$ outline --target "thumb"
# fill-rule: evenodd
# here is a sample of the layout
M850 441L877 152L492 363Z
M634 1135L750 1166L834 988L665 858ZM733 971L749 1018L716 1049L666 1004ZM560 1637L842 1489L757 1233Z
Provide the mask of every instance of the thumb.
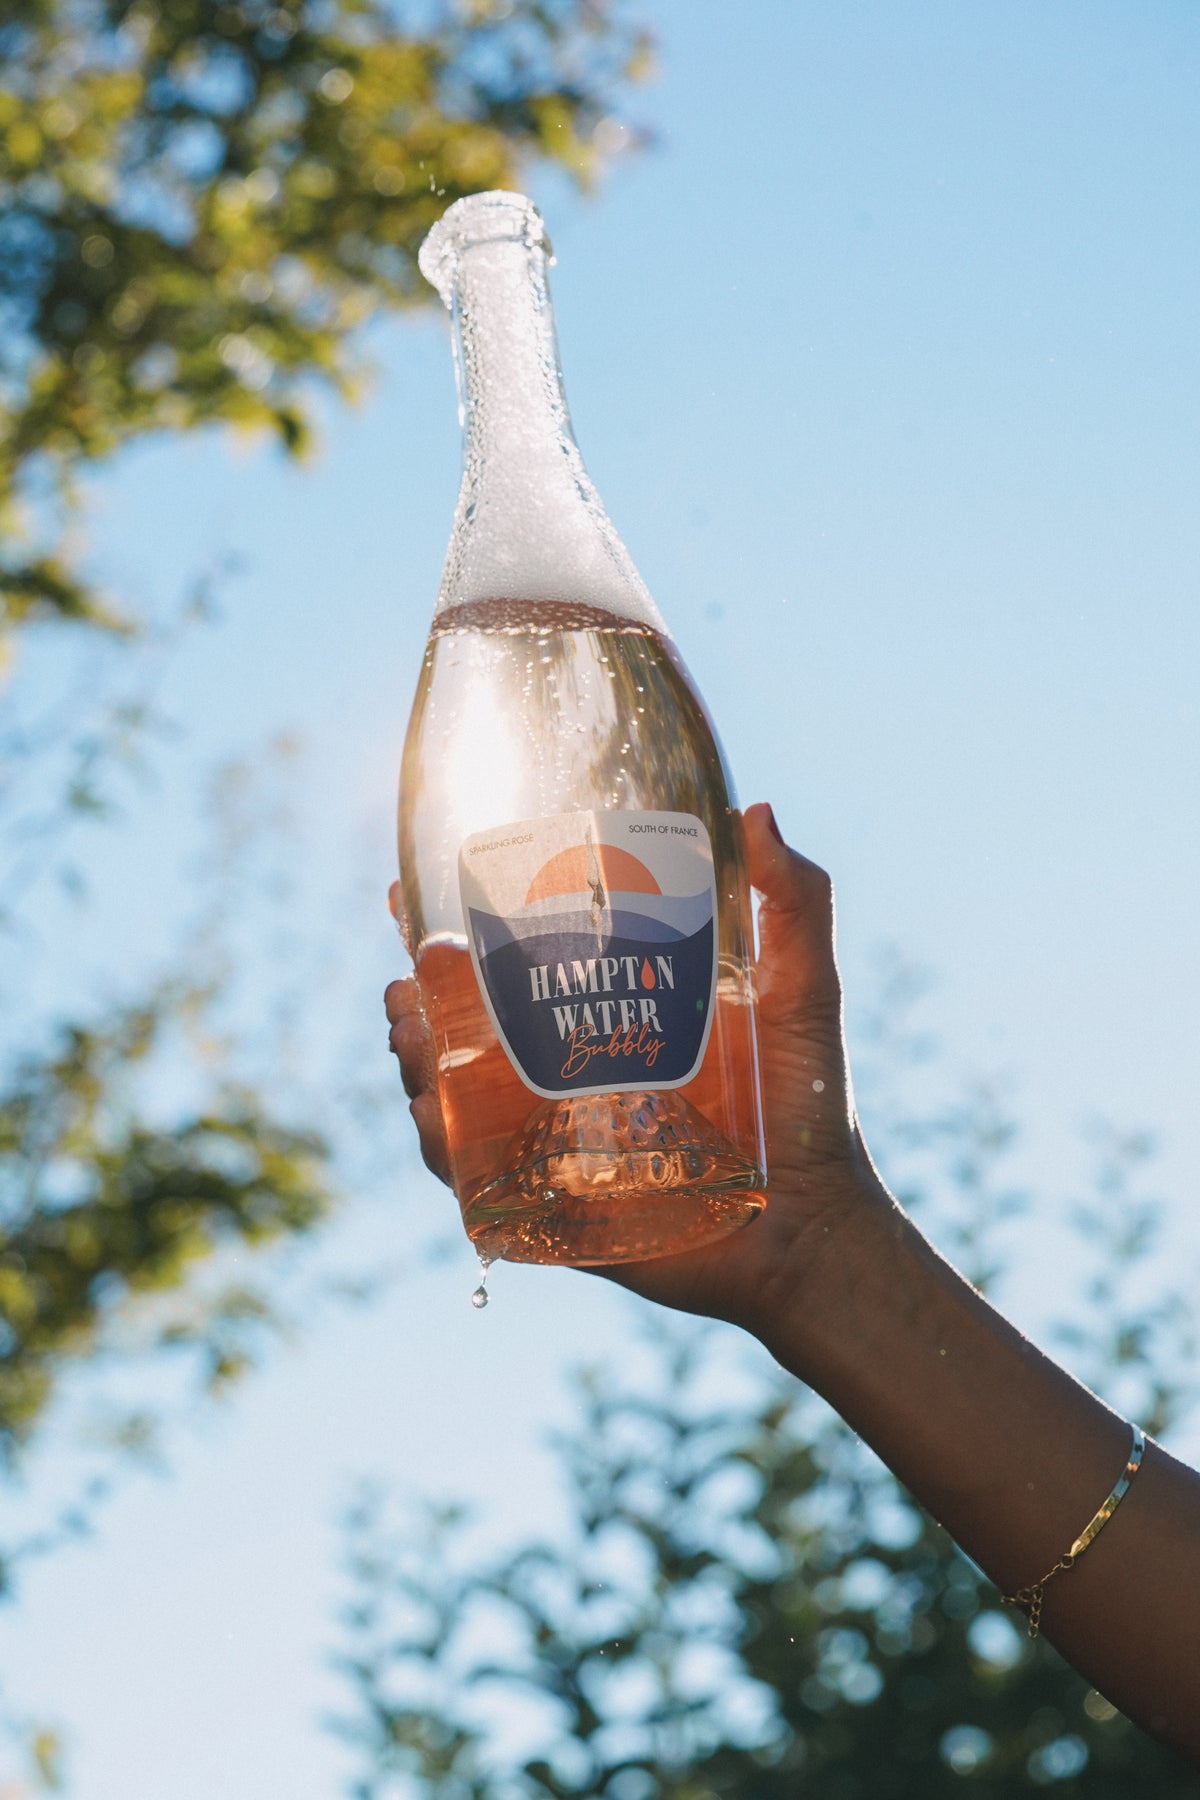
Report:
M784 843L769 804L757 804L745 809L744 832L749 880L760 896L758 978L759 999L766 1016L780 1022L789 1016L806 1015L815 1007L840 1006L841 992L834 948L834 908L832 883L826 872Z

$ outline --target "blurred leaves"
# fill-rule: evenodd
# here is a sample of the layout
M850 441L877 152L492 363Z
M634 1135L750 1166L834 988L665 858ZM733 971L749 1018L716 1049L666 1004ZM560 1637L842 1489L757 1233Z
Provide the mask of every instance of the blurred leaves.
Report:
M1178 1800L1195 1793L1193 1776L1089 1688L1043 1640L1031 1644L1000 1609L995 1590L837 1420L790 1382L764 1386L758 1404L735 1415L705 1405L704 1348L662 1345L656 1392L637 1391L608 1373L579 1385L580 1426L560 1449L575 1518L570 1542L535 1544L495 1563L465 1563L452 1516L431 1531L368 1494L347 1519L351 1590L338 1665L356 1704L336 1727L358 1752L354 1800L387 1800L399 1793L469 1800L794 1800L949 1800L964 1790L997 1800L1050 1787L1081 1800L1121 1800L1133 1793Z
M629 133L612 115L614 97L645 70L650 45L616 0L478 0L407 8L390 0L16 0L0 18L0 629L49 616L124 630L122 616L74 568L67 539L79 473L146 433L222 424L269 431L290 455L305 451L316 384L351 395L362 372L361 331L374 315L435 299L416 271L417 245L448 203L478 188L513 185L532 162L548 161L585 186ZM213 949L227 921L216 912L202 946L216 984L160 985L144 1003L62 1028L54 1050L24 1057L0 1089L0 1441L10 1454L38 1425L64 1364L96 1355L104 1321L133 1296L188 1286L191 1271L229 1242L247 1245L306 1229L327 1205L326 1150L316 1137L284 1127L265 1089L215 1081L205 1108L147 1123L145 1073L165 1038L194 1026L235 971ZM0 818L8 854L0 921L19 937L20 908L71 826L111 813L114 769L141 770L147 736L160 729L151 691L124 696L84 724L77 694L35 721L10 721L0 745ZM206 1341L214 1381L235 1376L262 1305L254 1289L235 1287L190 1317L181 1309L162 1342ZM59 862L61 883L82 892L82 867ZM203 582L188 617L206 610Z
M98 628L80 640L122 646L137 634L136 683L99 692L92 666L72 685L36 666L26 694L9 691L0 740L0 940L10 956L5 995L12 1052L0 1065L0 1456L11 1479L20 1450L44 1427L69 1369L99 1371L95 1393L128 1358L197 1363L211 1388L234 1381L278 1323L275 1285L248 1279L243 1251L302 1238L332 1203L330 1148L287 1117L312 1118L260 1041L297 1023L258 985L258 1079L246 1079L230 995L252 957L235 868L278 829L245 771L229 770L216 801L229 853L220 901L193 923L180 981L154 982L137 1002L70 1006L70 1022L44 1029L27 956L38 947L38 899L51 879L76 899L88 890L77 827L110 819L166 724L155 703L164 656L209 609L211 581L200 581L178 621L148 631L90 578L75 532L82 478L141 437L218 426L269 434L290 457L306 452L321 391L351 398L366 372L364 329L374 318L436 300L417 273L417 245L447 204L479 188L516 186L539 163L584 187L636 134L615 115L622 94L648 71L650 43L617 0L12 0L0 10L0 681L21 627L70 620ZM0 1551L0 1592L16 1563L81 1533L109 1486L101 1475ZM116 1378L92 1446L145 1457L155 1450L158 1405L129 1404ZM44 1787L60 1779L57 1738L3 1718ZM286 944L292 1005L302 980L295 941ZM362 1280L329 1274L330 1292L365 1293Z
M1043 1639L1032 1644L1001 1606L998 1593L841 1421L801 1385L759 1366L750 1399L722 1402L730 1367L720 1331L655 1335L650 1375L589 1372L576 1381L573 1430L556 1447L569 1498L569 1532L496 1558L473 1554L462 1518L451 1510L414 1517L377 1490L364 1493L346 1518L349 1590L337 1663L353 1702L334 1727L358 1754L354 1800L426 1795L451 1800L791 1800L948 1800L965 1792L994 1800L1051 1789L1076 1800L1186 1800L1195 1778L1076 1675ZM1070 1263L1084 1272L1072 1335L1092 1383L1160 1431L1195 1403L1195 1337L1179 1328L1189 1309L1154 1259L1156 1203L1138 1188L1146 1141L1104 1133L1094 1195L1074 1210ZM998 1280L1005 1260L997 1240L1015 1205L1003 1168L1016 1131L992 1084L975 1084L961 1101L895 1119L930 1161L909 1202L950 1222L959 1246ZM910 1060L919 1041L904 1017L919 985L904 977L884 997L877 1039Z
M104 1317L128 1297L183 1284L192 1265L232 1240L253 1246L285 1233L307 1230L324 1212L328 1197L320 1141L277 1124L261 1096L249 1090L224 1096L225 1104L157 1128L138 1115L134 1075L181 1012L199 1004L197 996L164 988L148 1002L93 1027L67 1026L50 1056L25 1059L0 1094L0 1453L9 1459L34 1430L65 1362L94 1354ZM260 1301L245 1292L224 1295L206 1319L211 1381L227 1381L242 1365L241 1328L259 1318Z
M15 679L8 685L0 728L0 933L19 940L29 937L31 898L47 877L78 902L90 891L86 858L77 847L80 826L111 823L121 817L134 793L145 793L155 767L152 753L176 732L160 701L161 688L197 628L215 618L217 594L235 568L231 559L221 559L190 583L181 601L139 632L134 646L108 635L77 639L68 658L59 639L51 679Z
M1075 1204L1072 1216L1079 1244L1087 1246L1084 1306L1078 1317L1060 1324L1057 1336L1083 1377L1157 1437L1167 1433L1195 1400L1200 1341L1192 1295L1186 1288L1163 1285L1153 1273L1161 1265L1163 1201L1157 1194L1140 1192L1140 1183L1154 1156L1153 1139L1143 1131L1123 1132L1097 1125L1090 1134L1097 1158L1093 1194Z
M528 164L544 159L586 186L604 155L630 136L612 116L615 95L644 72L650 46L615 0L480 0L421 9L421 27L407 28L405 6L379 0L12 0L0 26L0 624L51 616L116 626L119 613L75 571L62 539L77 473L149 431L183 431L212 422L269 431L292 456L309 442L314 379L346 396L361 376L361 327L380 312L433 300L416 269L416 247L451 201L476 189L515 186Z

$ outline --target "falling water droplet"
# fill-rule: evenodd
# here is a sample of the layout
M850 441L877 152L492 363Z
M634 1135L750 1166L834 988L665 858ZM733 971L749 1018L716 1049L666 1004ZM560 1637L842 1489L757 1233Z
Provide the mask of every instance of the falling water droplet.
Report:
M496 1259L485 1253L480 1253L479 1260L481 1279L479 1286L473 1292L470 1297L472 1306L477 1310L481 1310L489 1304L490 1297L487 1291L486 1284L490 1268Z

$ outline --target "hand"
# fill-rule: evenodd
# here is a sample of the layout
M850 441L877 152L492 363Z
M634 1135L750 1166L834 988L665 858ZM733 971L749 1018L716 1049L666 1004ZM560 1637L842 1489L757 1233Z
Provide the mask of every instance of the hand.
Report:
M834 951L832 886L826 873L781 842L769 805L747 808L744 827L749 879L761 898L756 983L769 1179L766 1210L742 1230L699 1250L596 1271L647 1297L678 1309L728 1319L760 1334L777 1298L786 1305L810 1271L826 1237L873 1200L885 1199L856 1125L848 1083L842 1024L842 998ZM449 1184L449 1155L437 1093L434 1049L415 978L390 983L385 996L392 1051L397 1055L426 1165ZM393 911L399 907L398 883L392 890Z

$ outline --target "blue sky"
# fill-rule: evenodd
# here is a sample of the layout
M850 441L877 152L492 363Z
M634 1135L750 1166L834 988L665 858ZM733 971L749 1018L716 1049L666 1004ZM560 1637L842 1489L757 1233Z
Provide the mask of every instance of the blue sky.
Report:
M553 286L569 396L586 462L716 717L742 798L770 798L789 837L835 873L851 1019L868 1002L878 947L891 943L938 974L929 1019L966 1066L1012 1073L1027 1134L1018 1165L1048 1193L1069 1192L1084 1176L1079 1129L1098 1116L1158 1132L1169 1241L1182 1257L1200 1252L1191 1194L1200 1146L1200 958L1196 957L1200 346L1200 22L1191 4L750 4L661 0L661 77L634 102L657 139L585 204L554 180L535 184L559 258ZM464 1244L446 1266L410 1277L362 1312L330 1310L235 1398L177 1433L170 1477L132 1481L93 1540L34 1571L0 1625L9 1702L67 1727L77 1800L309 1800L336 1792L343 1761L316 1723L337 1698L321 1656L334 1640L335 1512L362 1471L427 1494L473 1494L487 1535L554 1523L560 1505L540 1436L569 1410L562 1374L577 1361L617 1355L636 1333L636 1310L600 1282L567 1272L499 1269L486 1315L467 1307L474 1269ZM46 903L39 991L49 1000L106 989L171 953L186 906L206 769L297 731L294 941L334 921L342 940L315 1024L373 1075L384 1054L378 995L400 958L381 903L392 870L395 770L458 485L458 443L447 333L435 315L375 332L376 380L356 412L327 410L320 453L304 472L223 440L141 446L93 484L91 556L115 587L152 609L217 552L241 557L220 626L199 636L173 667L162 698L182 726L130 821L94 858L95 907L77 918ZM326 1252L339 1267L387 1262L453 1209L411 1158L396 1084L392 1177L341 1221ZM1060 1241L1037 1214L1022 1226L1019 1299L1032 1323L1053 1295L1043 1267ZM277 995L311 965L250 918L263 989Z

